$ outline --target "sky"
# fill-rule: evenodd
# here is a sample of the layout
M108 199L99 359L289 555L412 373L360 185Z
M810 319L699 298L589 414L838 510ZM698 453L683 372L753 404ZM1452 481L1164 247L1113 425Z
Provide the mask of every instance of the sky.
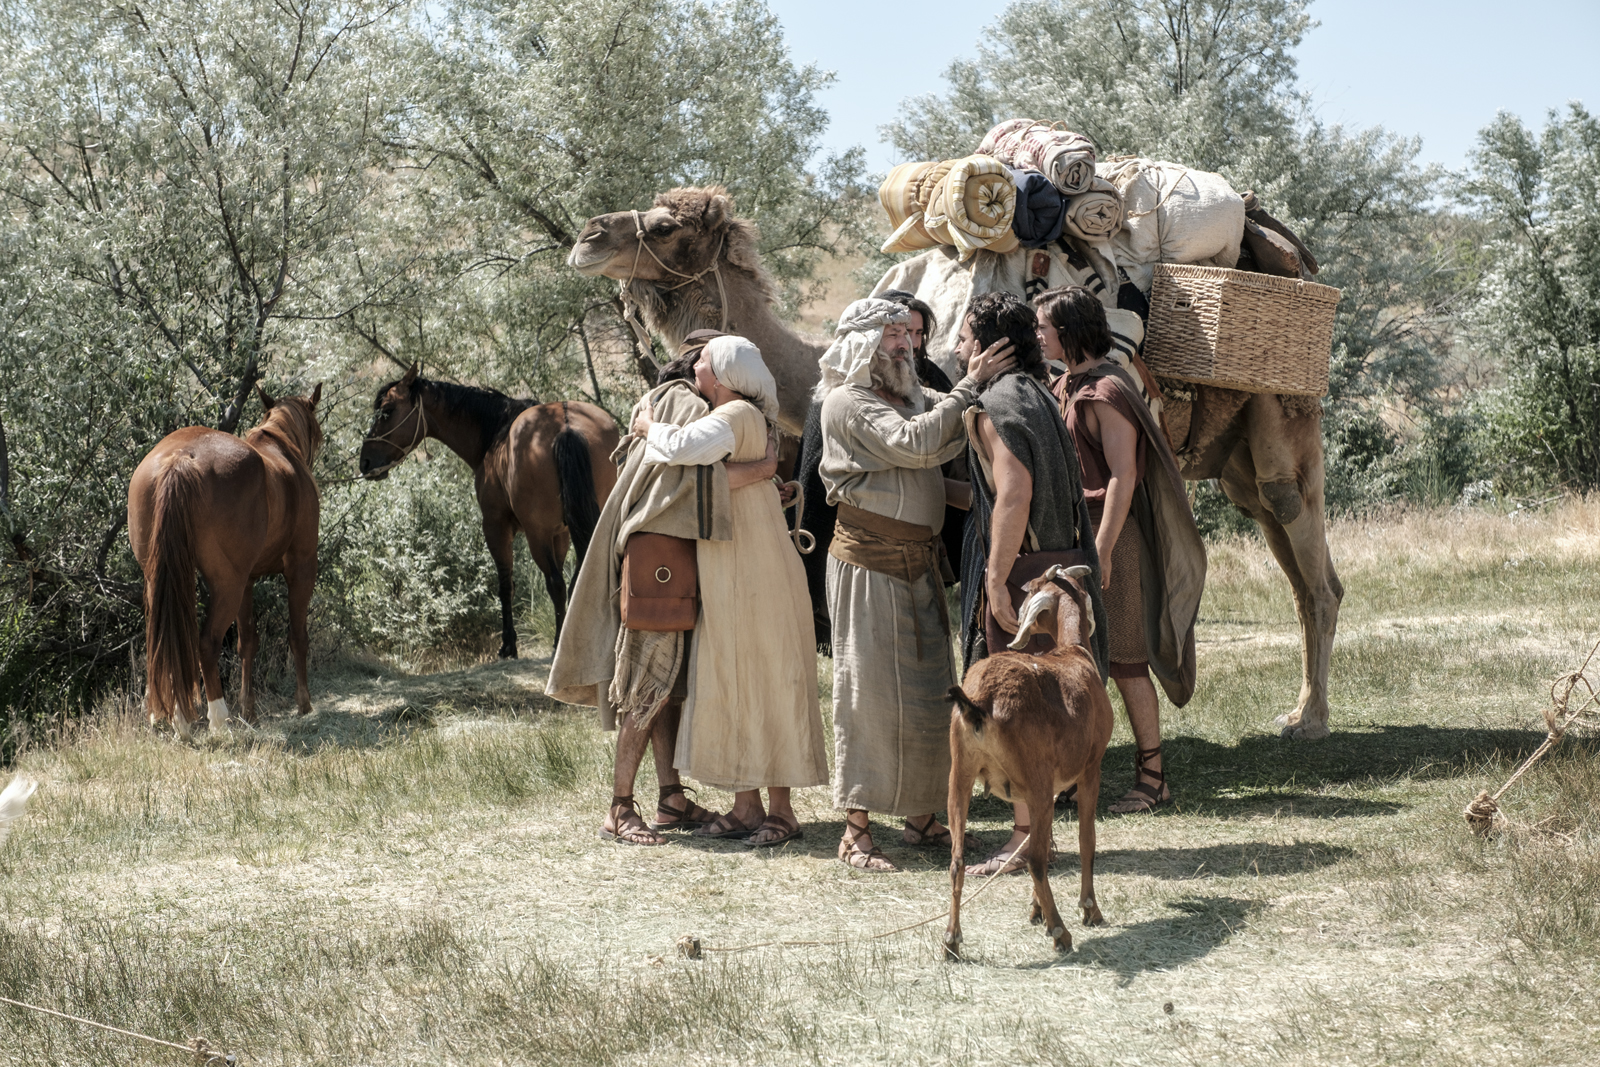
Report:
M1423 137L1420 161L1458 169L1465 166L1477 133L1500 109L1515 113L1531 126L1542 126L1546 112L1575 99L1600 110L1600 0L1500 0L1315 0L1309 12L1321 25L1310 30L1297 51L1300 87L1310 93L1322 121L1354 127L1384 126L1393 133ZM836 83L818 97L832 119L823 147L834 152L857 144L867 149L869 171L883 172L898 161L879 139L878 127L897 116L903 98L944 91L943 72L953 59L973 56L980 33L1007 5L999 0L913 0L896 3L830 0L768 0L768 7L781 19L792 59L838 73Z

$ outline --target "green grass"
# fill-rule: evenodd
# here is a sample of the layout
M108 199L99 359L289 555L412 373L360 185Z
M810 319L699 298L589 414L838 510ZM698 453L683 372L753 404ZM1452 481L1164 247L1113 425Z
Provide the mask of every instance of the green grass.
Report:
M23 753L18 769L42 782L27 817L0 847L0 993L180 1042L198 1034L256 1064L1048 1063L1053 1064L1577 1064L1591 1061L1600 1025L1600 747L1572 736L1503 800L1510 827L1487 840L1469 834L1460 811L1480 788L1496 789L1541 739L1550 678L1574 666L1600 632L1600 502L1525 516L1440 512L1334 526L1330 540L1347 592L1334 659L1333 737L1318 743L1283 742L1272 725L1299 689L1299 642L1286 583L1256 538L1217 541L1200 630L1200 686L1189 708L1164 710L1168 765L1178 802L1155 816L1101 819L1096 893L1111 926L1072 930L1076 950L1060 957L1025 919L1026 881L1002 878L964 912L967 960L944 963L936 924L874 941L865 938L944 910L947 858L898 847L892 824L879 831L902 874L870 877L832 859L842 823L823 788L796 796L806 838L771 854L723 842L637 850L595 839L609 791L610 742L588 714L552 704L540 694L547 658L465 664L432 675L330 657L313 665L314 715L298 720L281 691L265 695L263 728L187 745L148 730L125 701ZM177 1053L0 1006L0 1063L176 1063ZM673 944L686 934L710 947L858 935L850 944L681 959ZM1076 899L1076 827L1055 827L1057 899ZM1120 723L1108 754L1104 802L1132 780L1132 739ZM973 803L977 833L992 845L1003 838L1010 810L991 797ZM832 670L818 667L825 705Z

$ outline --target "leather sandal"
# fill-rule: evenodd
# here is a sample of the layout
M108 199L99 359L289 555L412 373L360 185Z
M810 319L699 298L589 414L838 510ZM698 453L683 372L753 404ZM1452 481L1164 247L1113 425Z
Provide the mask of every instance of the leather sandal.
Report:
M969 877L985 877L1001 874L1018 875L1027 868L1027 857L1022 846L1013 851L1007 852L1009 844L996 851L980 864L968 866L965 873ZM1031 826L1014 825L1014 832L1020 832L1026 835L1031 832Z
M838 859L854 869L883 873L893 872L897 870L895 866L875 844L869 849L861 849L858 843L862 837L870 837L870 822L859 826L847 816L845 833L838 847Z
M952 833L948 827L943 827L936 833L928 834L928 829L937 821L935 815L931 813L920 827L914 824L911 818L906 819L902 837L903 843L912 847L935 847L948 849L952 847ZM971 833L965 833L964 838L964 849L981 849L981 843Z
M1171 793L1166 784L1164 770L1148 768L1147 764L1149 760L1160 756L1162 748L1158 745L1152 749L1136 749L1136 774L1135 783L1125 795L1107 809L1110 814L1128 814L1148 812L1172 802ZM1146 777L1153 779L1153 783L1141 780Z
M621 844L641 846L663 846L668 842L648 828L636 810L634 798L632 794L624 796L613 796L608 814L615 829L607 830L603 825L598 835L605 840L613 840Z
M774 847L789 841L803 838L803 832L797 822L792 822L779 815L769 814L749 839L744 843L751 848Z
M694 831L693 836L701 838L736 839L744 839L752 835L758 827L747 826L739 822L730 812L716 816L714 821Z
M671 830L694 830L718 818L717 814L691 801L683 784L660 786L657 810L657 817L648 823L651 828L658 831ZM683 798L683 808L668 805L668 797L678 796ZM664 813L670 818L664 819L659 817Z

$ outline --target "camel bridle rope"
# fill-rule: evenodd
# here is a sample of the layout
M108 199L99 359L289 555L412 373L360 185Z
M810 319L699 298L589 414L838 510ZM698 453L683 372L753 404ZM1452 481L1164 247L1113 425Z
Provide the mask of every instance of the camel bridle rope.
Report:
M726 244L726 231L721 237L709 266L693 274L687 274L670 267L648 245L640 211L634 208L631 212L634 221L636 246L634 258L624 289L624 319L634 333L643 353L651 353L652 345L649 333L639 318L637 302L631 298L626 287L635 281L641 254L647 252L662 270L684 280L675 285L663 288L662 292L672 292L699 281L709 272L716 281L720 306L720 332L727 333L729 324L728 300L720 266L720 259Z
M411 440L407 445L401 446L389 438L401 427L397 426L380 435L369 435L362 441L363 447L368 443L382 443L394 448L400 449L400 455L395 459L370 471L364 472L358 477L369 478L385 473L402 463L427 435L427 422L424 404L418 395L412 413L416 418L416 428Z

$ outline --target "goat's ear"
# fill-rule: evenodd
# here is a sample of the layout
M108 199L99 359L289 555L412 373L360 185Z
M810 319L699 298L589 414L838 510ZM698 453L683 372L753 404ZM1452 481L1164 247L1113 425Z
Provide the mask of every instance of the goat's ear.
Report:
M1025 603L1019 618L1019 625L1015 638L1008 646L1009 650L1019 651L1023 649L1035 633L1045 630L1053 616L1056 606L1056 593L1048 590L1035 592Z
M1092 568L1086 565L1074 565L1063 569L1063 573L1070 577L1080 579L1089 576L1092 572Z

